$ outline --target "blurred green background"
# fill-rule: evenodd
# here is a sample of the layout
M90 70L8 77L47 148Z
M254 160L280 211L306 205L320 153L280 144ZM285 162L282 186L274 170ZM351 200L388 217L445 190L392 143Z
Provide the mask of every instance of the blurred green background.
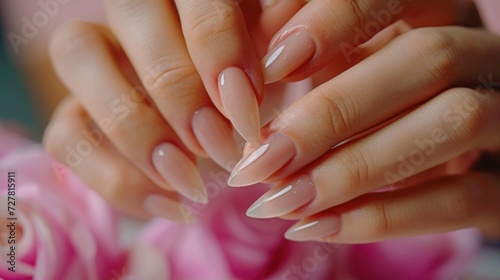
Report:
M4 35L0 28L0 122L15 122L23 125L30 137L36 140L40 140L42 135L43 130L39 119L37 116L37 110L30 97L28 89L28 81L23 79L16 68L8 51L8 45L6 44Z

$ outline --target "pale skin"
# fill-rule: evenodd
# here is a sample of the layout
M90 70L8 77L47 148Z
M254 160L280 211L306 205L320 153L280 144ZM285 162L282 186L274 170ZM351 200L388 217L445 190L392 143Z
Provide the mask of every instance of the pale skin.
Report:
M277 217L302 220L285 235L292 240L319 240L336 243L365 243L407 236L448 231L468 227L478 227L491 236L500 237L500 176L498 170L479 172L470 170L483 150L496 155L500 149L500 65L500 38L480 29L448 25L471 24L477 22L471 6L456 1L314 0L304 5L302 1L280 1L262 11L249 0L240 6L221 1L204 9L206 18L201 22L191 1L176 1L174 7L161 0L150 0L147 4L107 4L111 30L84 23L73 23L62 28L53 38L52 57L59 75L73 94L58 108L46 133L45 143L54 156L64 162L67 155L64 147L77 145L83 138L81 131L90 127L90 120L104 131L105 139L73 170L115 206L128 213L142 216L155 215L144 206L144 201L154 193L168 198L168 203L179 206L174 190L188 196L171 184L168 176L162 176L152 152L163 142L173 143L190 161L196 156L210 156L223 167L236 157L236 153L220 156L220 149L204 141L193 122L195 112L207 106L216 113L228 118L250 143L240 164L233 171L229 185L242 186L264 181L277 183L248 215L260 218ZM241 80L241 75L229 66L245 70L257 103L261 102L265 80L294 81L313 76L315 88L256 133L224 104L225 84L218 73ZM142 81L144 93L121 103L131 112L122 118L110 105ZM296 65L278 58L291 49L285 43L297 33L296 52L304 52ZM221 17L210 16L210 7L224 7L232 10ZM291 188L304 195L299 198L286 194ZM389 184L390 191L372 192ZM118 129L103 129L105 125L117 124ZM180 220L171 212L164 217ZM374 13L387 17L375 20ZM241 109L253 112L249 104ZM277 134L281 145L273 144ZM176 9L181 21L173 16ZM226 139L225 147L233 142ZM346 144L332 148L350 139Z

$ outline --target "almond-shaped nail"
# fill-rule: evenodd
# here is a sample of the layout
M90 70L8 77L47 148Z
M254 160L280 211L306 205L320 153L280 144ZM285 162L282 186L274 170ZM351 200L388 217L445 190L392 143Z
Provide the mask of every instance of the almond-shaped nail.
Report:
M340 231L340 219L337 214L333 213L329 213L327 214L321 214L311 218L307 218L299 222L291 227L285 234L285 238L294 241L310 241L315 240L332 235Z
M163 179L174 189L187 198L198 203L204 204L208 202L207 196L203 181L196 166L187 155L174 145L170 143L163 143L156 147L153 153L152 160L154 166Z
M272 136L267 143L262 145L254 151L244 156L236 166L229 178L228 183L231 186L245 186L261 182L269 177L278 171L294 157L296 153L294 145L288 137L281 133L279 133Z
M272 50L262 59L262 63L264 70L264 75L265 83L268 84L283 79L297 69L311 58L316 51L314 42L306 31L300 31L291 35L287 38L279 45Z
M200 109L195 112L192 123L193 132L201 146L214 161L220 166L230 172L241 157L236 142L233 137L231 128L220 113L213 108L208 106Z
M247 211L247 216L255 218L269 218L278 217L289 213L312 201L316 195L315 186L311 179L307 175L303 175L279 187L273 188L256 201L253 205L251 205Z
M219 90L222 103L226 114L235 128L244 139L249 143L256 144L259 142L260 134L260 120L258 104L255 91L248 77L244 71L236 67L231 67L224 70L219 77Z
M188 209L178 202L163 196L154 194L147 197L144 201L144 209L152 215L155 216L164 218L173 221L187 224L193 222L195 219L194 215Z

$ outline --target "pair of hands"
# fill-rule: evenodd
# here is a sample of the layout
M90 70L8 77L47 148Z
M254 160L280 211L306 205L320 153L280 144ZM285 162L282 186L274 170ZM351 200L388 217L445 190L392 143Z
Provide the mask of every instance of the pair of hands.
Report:
M208 156L230 171L240 156L227 119L248 142L245 155L232 171L228 184L241 187L263 181L278 183L251 207L247 215L260 218L278 217L301 220L286 233L293 240L321 240L338 243L360 243L475 226L492 235L500 235L499 209L500 177L497 173L468 173L480 150L499 150L500 96L495 89L500 73L500 39L482 30L462 27L427 27L475 22L474 8L463 1L397 0L313 0L306 4L303 0L261 1L244 0L239 4L233 0L125 1L106 1L110 29L78 21L60 28L52 40L51 53L56 71L73 95L61 104L47 130L44 141L53 156L71 167L89 185L119 209L134 215L157 215L179 221L186 220L185 211L176 193L200 203L207 202L203 182L194 162L196 156ZM296 81L312 76L316 87L260 130L258 107L263 98L264 84L279 81ZM388 185L390 191L374 191Z

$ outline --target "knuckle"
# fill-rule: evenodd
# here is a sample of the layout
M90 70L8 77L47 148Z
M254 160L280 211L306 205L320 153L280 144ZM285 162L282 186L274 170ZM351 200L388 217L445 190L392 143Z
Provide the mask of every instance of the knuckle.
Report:
M352 192L356 193L363 192L360 188L368 186L370 184L370 180L374 178L374 160L371 158L369 153L365 151L366 150L359 145L356 145L356 147L350 147L343 151L337 158L344 168L349 177L349 188Z
M102 39L92 24L79 21L72 21L61 26L52 35L49 48L51 57L55 64L62 63L69 63L80 57L88 52L89 48L93 47L97 43L102 41Z
M380 237L385 236L390 233L392 228L390 215L387 210L386 206L381 202L376 202L371 205L367 209L371 216L369 219L372 225L369 232L367 234L370 236L376 236Z
M192 23L187 34L188 40L197 46L202 47L208 45L222 35L235 32L234 26L238 25L237 18L233 16L234 14L234 8L233 4L219 1L216 1L213 5L215 6L207 12L205 9L195 13L197 16L193 18Z
M323 108L323 113L319 115L326 133L325 137L329 138L333 138L341 136L351 127L351 115L355 115L355 109L350 111L350 108L355 108L355 106L350 106L351 102L345 95L339 94L329 94L321 93L317 95L317 104L311 108L311 112L317 115L318 108Z
M366 5L366 1L356 0L344 0L345 3L350 6L352 12L351 13L348 18L352 18L356 20L356 26L361 27L363 27L367 25L367 24L370 20L370 18L367 12L371 8ZM332 6L330 9L335 12L339 8L333 5L334 1L325 1L326 4Z
M144 142L139 142L140 140L144 141L144 139L140 137L130 137L131 134L139 135L143 135L150 138L151 134L150 127L159 127L156 118L157 118L156 114L153 110L130 108L127 112L120 115L115 115L113 119L113 129L108 129L107 134L111 141L124 150L129 150L133 147L139 147L144 146ZM137 143L133 143L129 141L137 141ZM143 125L146 123L152 125Z
M462 61L461 53L455 38L446 32L435 28L421 28L413 30L408 33L410 37L409 43L413 46L421 46L420 51L425 59L423 63L428 72L435 81L442 81L443 79L448 81L452 79L454 74Z
M199 85L199 77L194 66L181 60L173 61L165 57L163 57L151 63L147 68L147 77L145 77L144 82L147 91L159 98L177 94L180 96L185 96L185 92L177 89L184 88L188 85Z

